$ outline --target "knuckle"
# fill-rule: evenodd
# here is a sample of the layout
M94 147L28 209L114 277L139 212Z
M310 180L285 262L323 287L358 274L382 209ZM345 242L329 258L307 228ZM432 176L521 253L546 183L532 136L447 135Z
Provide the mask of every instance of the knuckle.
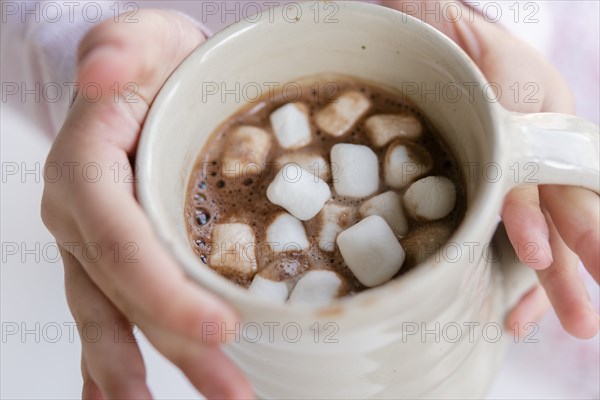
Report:
M98 399L102 398L102 392L93 380L89 377L84 377L83 381L82 390L82 399Z
M108 367L101 370L100 374L99 383L108 398L130 398L135 395L133 394L132 381L137 382L141 382L145 381L145 372L137 371L135 369L125 372L120 369L116 369Z
M180 326L187 323L195 317L192 314L187 312L187 308L181 294L179 293L177 289L173 288L174 289L164 293L164 298L159 297L155 297L156 303L155 302L156 316L160 324L168 328L174 325Z
M193 360L197 360L198 344L189 341L180 337L172 341L163 349L163 354L174 364L178 366L181 370L185 370L189 367Z
M159 324L168 329L178 331L187 336L199 336L205 321L206 311L195 305L186 293L181 287L175 286L170 290L164 293L164 298L157 298L155 310L155 314Z
M61 233L67 233L69 224L68 219L64 214L64 211L59 207L47 188L45 188L42 196L42 200L40 206L40 215L42 222L47 229L53 236L57 237L61 235Z
M40 213L41 219L43 223L50 232L54 232L54 226L55 222L54 217L54 212L53 212L50 200L48 199L48 195L45 190L42 198L40 209Z

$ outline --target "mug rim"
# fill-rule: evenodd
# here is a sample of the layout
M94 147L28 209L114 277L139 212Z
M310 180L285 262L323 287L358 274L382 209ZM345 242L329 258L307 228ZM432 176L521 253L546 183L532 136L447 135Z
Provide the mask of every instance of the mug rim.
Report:
M136 164L139 168L136 189L138 200L151 222L156 234L186 274L207 290L230 301L234 307L240 304L274 312L294 313L299 316L327 315L326 310L360 310L364 304L371 304L375 298L393 294L399 285L405 285L430 274L444 273L446 261L434 264L432 257L396 279L353 295L339 298L326 307L316 308L294 307L287 303L273 303L252 295L243 288L195 260L190 263L190 256L194 254L189 245L173 235L165 227L171 224L161 211L160 202L151 194L152 180L151 176L153 157L152 142L157 133L153 128L164 107L177 92L180 81L193 70L195 66L211 53L212 49L251 28L263 24L290 24L279 16L270 22L264 14L256 21L241 20L218 32L192 51L188 56L171 74L155 98L144 122L136 154ZM388 16L410 25L410 29L422 29L433 39L452 51L452 56L466 66L469 72L482 87L488 83L483 74L463 49L448 37L425 22L397 10L376 4L353 1L338 2L340 10L363 11L365 15ZM504 179L498 182L483 181L475 194L473 204L469 205L462 221L438 252L442 251L450 243L468 243L474 225L481 224L482 217L486 216L490 224L495 224L505 193ZM493 128L487 134L492 135L490 159L502 165L505 140L500 133L504 109L498 104L486 101L485 108L478 115L485 113ZM303 8L308 8L308 3L296 3ZM284 4L273 8L276 10L288 6Z

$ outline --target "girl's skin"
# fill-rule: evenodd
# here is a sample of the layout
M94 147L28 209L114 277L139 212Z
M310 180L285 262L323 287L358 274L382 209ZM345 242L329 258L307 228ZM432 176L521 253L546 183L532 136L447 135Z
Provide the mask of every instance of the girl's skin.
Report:
M82 337L83 399L152 397L147 386L144 363L137 343L125 340L134 322L154 346L183 372L194 386L208 398L253 398L252 388L240 371L221 351L216 335L203 338L203 323L224 323L232 330L238 316L227 304L189 280L157 239L149 222L135 198L134 185L121 179L116 183L109 167L130 165L148 108L165 79L193 49L205 41L200 31L186 18L175 12L142 9L136 16L138 23L106 21L93 28L81 42L78 57L78 80L80 84L96 81L107 94L93 103L78 95L46 161L62 166L69 162L98 163L104 172L99 181L93 183L74 173L73 179L45 183L41 217L60 245L75 242L81 245L63 247L66 292L69 306L80 328L91 322L99 324L104 334L97 343ZM524 244L535 241L541 249L537 263L529 265L537 271L541 285L526 295L506 319L507 326L539 320L547 308L549 299L564 328L575 337L590 338L598 332L599 322L577 270L579 257L597 282L600 274L599 245L600 200L597 194L573 187L531 186L513 190L506 199L502 216L512 244L520 243L519 254L524 254ZM456 23L427 21L456 41L476 62L489 80L507 88L515 82L536 82L540 86L539 103L513 103L510 96L502 96L502 103L508 109L524 112L548 111L574 113L573 97L558 72L530 47L511 36L499 27L478 17L472 24L464 17ZM137 82L139 86L135 94L138 103L115 101L113 94L115 81L122 90L128 82ZM94 263L82 254L83 243L97 242L103 250L101 258ZM138 247L134 263L126 263L124 246L133 241ZM403 2L385 2L401 10ZM114 245L121 247L120 257L115 257ZM118 323L119 341L113 337Z

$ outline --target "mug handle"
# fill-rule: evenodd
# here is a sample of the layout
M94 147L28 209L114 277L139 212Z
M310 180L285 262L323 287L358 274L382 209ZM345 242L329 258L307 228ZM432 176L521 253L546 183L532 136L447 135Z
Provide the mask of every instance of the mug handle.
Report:
M505 111L505 127L509 137L508 154L505 167L512 179L508 179L507 191L515 187L530 184L549 184L579 186L600 193L600 133L598 125L584 119L570 115L551 113L523 114ZM510 243L502 226L495 235L496 242L503 252L510 252L512 257L502 257L501 262L504 280L506 311L510 311L518 302L537 282L537 276L532 269L517 261Z
M584 119L570 115L550 113L524 114L507 112L506 127L510 138L509 147L508 172L513 172L513 179L508 189L525 184L549 184L579 186L600 193L600 168L599 129L598 125Z

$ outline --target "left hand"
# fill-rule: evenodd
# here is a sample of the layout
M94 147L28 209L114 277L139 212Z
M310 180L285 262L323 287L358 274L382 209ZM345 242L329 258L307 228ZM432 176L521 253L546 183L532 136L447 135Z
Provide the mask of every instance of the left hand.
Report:
M235 331L237 315L227 303L189 279L158 238L150 222L135 198L132 162L147 111L164 82L183 59L206 39L189 19L176 12L143 9L136 14L137 22L107 19L90 30L80 43L77 80L81 88L101 88L98 92L81 90L75 99L68 116L48 155L47 164L63 169L60 179L46 179L42 204L42 219L62 248L67 302L80 331L82 350L81 368L83 379L82 399L150 398L143 358L132 332L132 324L138 327L152 345L186 375L189 381L208 398L253 398L252 387L237 367L218 347L226 336L206 334L208 323L228 332ZM69 166L79 166L76 173L70 174Z

